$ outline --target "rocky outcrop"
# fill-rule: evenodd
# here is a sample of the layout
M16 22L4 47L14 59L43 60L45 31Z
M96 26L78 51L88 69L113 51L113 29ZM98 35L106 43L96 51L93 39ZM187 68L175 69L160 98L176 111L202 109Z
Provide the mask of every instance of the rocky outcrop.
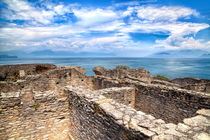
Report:
M94 67L93 70L96 75L105 75L107 71L103 66L96 66L98 67Z
M94 67L93 70L97 76L98 75L99 75L107 77L121 79L123 80L125 78L129 78L135 80L140 80L147 83L151 83L151 80L153 76L150 73L150 72L143 68L140 68L132 69L127 66L118 66L114 69L112 69L108 70L101 66L97 66L99 67Z
M173 80L170 82L180 85L181 88L190 90L194 90L203 92L207 92L210 93L210 80L206 79L189 78L178 78Z

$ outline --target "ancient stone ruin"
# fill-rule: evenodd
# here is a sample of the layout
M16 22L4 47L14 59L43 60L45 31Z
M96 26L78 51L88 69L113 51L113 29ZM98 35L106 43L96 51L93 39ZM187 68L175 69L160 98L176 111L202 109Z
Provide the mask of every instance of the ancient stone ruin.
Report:
M148 71L142 68L132 69L126 66L119 66L114 69L108 70L100 66L94 68L95 76L86 76L84 68L72 66L57 66L49 64L32 64L28 65L14 65L0 66L0 139L3 140L43 140L124 140L189 140L210 140L210 80L188 78L171 80L165 79L151 75Z

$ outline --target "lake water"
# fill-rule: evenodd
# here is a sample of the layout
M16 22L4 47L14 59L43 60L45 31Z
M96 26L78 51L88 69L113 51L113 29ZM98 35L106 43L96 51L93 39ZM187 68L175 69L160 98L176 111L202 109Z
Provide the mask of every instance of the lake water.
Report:
M193 77L205 79L210 79L210 59L197 59L187 58L183 59L171 58L46 58L24 59L20 58L16 59L2 59L1 57L0 61L0 65L15 64L21 64L42 63L48 63L58 65L67 65L80 66L84 68L87 72L87 75L94 75L92 68L100 65L105 67L106 68L111 69L109 68L114 68L119 65L126 65L132 68L144 68L148 70L154 75L160 74L172 79L174 78L189 77Z

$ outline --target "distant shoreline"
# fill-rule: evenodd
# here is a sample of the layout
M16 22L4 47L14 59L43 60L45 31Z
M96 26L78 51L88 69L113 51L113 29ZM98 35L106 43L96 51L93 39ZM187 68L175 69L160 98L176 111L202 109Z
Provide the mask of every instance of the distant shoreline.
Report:
M19 58L16 56L4 55L0 55L0 58Z

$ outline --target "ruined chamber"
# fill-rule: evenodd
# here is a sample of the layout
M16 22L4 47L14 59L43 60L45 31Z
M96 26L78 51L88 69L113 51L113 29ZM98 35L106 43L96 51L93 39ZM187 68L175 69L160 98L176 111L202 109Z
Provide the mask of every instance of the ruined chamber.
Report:
M210 139L210 105L209 80L193 79L177 79L173 80L163 79L152 75L146 70L142 68L132 69L126 66L119 66L114 69L108 70L100 66L94 68L95 76L86 76L84 68L71 66L57 66L49 64L32 64L26 65L0 66L1 71L0 74L0 100L1 104L0 113L0 139L51 139L66 140L70 139L75 140L130 140L152 139L156 140L167 139Z

